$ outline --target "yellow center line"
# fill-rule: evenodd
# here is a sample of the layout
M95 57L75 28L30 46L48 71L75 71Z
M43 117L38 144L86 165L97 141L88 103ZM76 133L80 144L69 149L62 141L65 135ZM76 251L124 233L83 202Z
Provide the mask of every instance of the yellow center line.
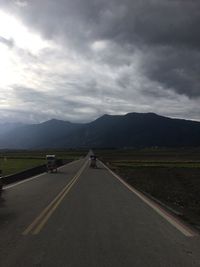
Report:
M36 234L40 232L44 225L55 210L59 205L66 195L67 194L78 179L87 165L87 160L85 163L75 176L72 179L62 190L39 215L25 230L22 235L26 235L33 231L33 234ZM35 231L34 229L35 227Z
M74 183L71 183L69 187L59 199L52 207L49 211L44 217L43 219L38 225L33 232L34 235L38 234L42 229L50 217L56 209L60 204L65 197L76 182L78 180L79 176L72 182Z

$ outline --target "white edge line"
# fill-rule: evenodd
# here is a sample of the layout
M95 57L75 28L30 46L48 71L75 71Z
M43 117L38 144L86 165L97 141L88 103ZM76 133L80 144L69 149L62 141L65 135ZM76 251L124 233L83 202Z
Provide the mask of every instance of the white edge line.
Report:
M22 181L18 182L15 183L7 186L4 186L3 189L9 189L24 183L27 182L28 182L42 176L46 174L47 173L42 173L38 175L30 178L28 178Z
M188 237L192 237L197 236L199 235L191 229L185 225L180 221L166 211L159 205L137 190L133 187L128 184L120 177L111 170L102 162L101 162L104 167L116 178L126 187L132 192L136 195L144 202L154 210L161 216L177 229L183 234Z
M9 189L19 185L30 181L40 177L48 173L44 172L40 174L32 177L30 178L24 179L23 181L17 182L13 184L9 185L3 187L3 189ZM76 160L62 166L57 169L61 169L65 167L66 166L72 165L72 164L76 163L82 159L78 159L80 160Z

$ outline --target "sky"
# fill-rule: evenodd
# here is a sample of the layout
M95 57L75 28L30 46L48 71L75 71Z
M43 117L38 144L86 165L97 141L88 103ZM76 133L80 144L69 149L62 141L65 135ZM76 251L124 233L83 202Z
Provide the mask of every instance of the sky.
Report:
M104 114L125 114L131 112L153 112L165 116L196 120L200 120L200 36L199 32L200 18L200 0L194 0L94 0L0 0L0 122L11 122L36 123L53 118L66 120L74 122L86 122L94 120Z

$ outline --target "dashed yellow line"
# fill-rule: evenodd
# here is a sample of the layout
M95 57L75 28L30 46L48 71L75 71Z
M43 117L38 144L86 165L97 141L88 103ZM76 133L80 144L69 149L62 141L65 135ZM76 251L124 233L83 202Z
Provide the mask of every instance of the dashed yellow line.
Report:
M87 160L85 163L75 176L72 179L62 190L51 202L36 218L25 230L25 231L21 234L26 235L31 233L35 235L39 233L47 222L50 217L56 209L60 204L64 198L73 186L77 181L80 176L84 170L87 164Z

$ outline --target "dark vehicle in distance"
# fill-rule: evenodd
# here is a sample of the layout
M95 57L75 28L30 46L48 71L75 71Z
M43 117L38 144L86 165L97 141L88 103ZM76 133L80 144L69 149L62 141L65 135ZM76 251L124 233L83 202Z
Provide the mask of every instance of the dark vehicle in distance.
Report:
M91 155L90 158L90 167L93 168L97 168L96 161L96 156L95 155Z

